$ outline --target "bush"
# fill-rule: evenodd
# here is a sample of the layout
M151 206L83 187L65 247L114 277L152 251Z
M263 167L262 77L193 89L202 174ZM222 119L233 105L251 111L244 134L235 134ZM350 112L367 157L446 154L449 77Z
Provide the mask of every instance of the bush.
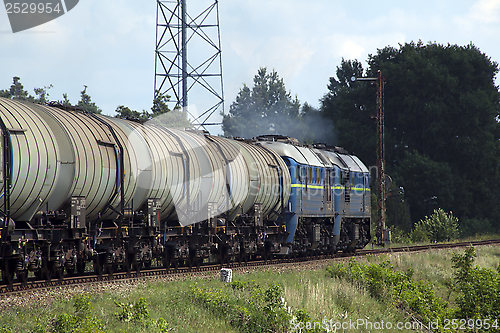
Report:
M459 322L461 327L468 329L472 327L481 331L480 325L489 332L500 332L500 265L495 269L474 267L473 263L477 255L473 247L469 247L461 254L455 254L452 259L453 265L453 282L449 285L450 291L456 292L455 302L458 307L449 309L449 304L435 294L433 288L430 284L414 280L412 269L406 272L394 271L392 264L388 261L377 264L361 264L352 258L347 265L337 263L327 268L328 275L333 278L342 278L357 284L368 291L372 297L380 301L390 301L394 306L407 310L423 322L433 322L437 320L443 324L445 319L452 323ZM440 331L446 332L442 327Z
M149 318L149 311L146 300L143 298L139 298L139 300L134 303L130 303L126 304L126 303L115 302L115 304L121 311L115 314L120 321L128 322L141 323Z
M202 305L210 310L216 315L228 321L233 327L242 332L288 332L293 321L297 322L297 319L310 318L305 310L301 310L294 313L290 312L285 308L284 301L284 292L282 286L276 283L270 284L265 290L258 284L253 281L249 282L235 281L221 288L205 288L196 284L191 289L190 295L194 301ZM309 332L315 330L303 330L303 332Z
M57 315L53 323L53 331L57 333L105 333L103 326L97 317L91 315L91 310L90 297L86 295L77 295L73 297L73 305L75 309L75 315L64 313Z
M4 323L1 328L0 326L0 333L10 333L12 332Z
M425 322L433 321L437 319L441 320L449 315L447 304L439 297L435 295L430 284L413 280L413 270L408 270L407 272L395 271L393 266L388 260L378 264L371 263L369 264L361 264L352 257L346 266L338 263L326 268L328 273L331 277L339 278L343 278L364 288L370 293L370 296L376 299L380 302L389 302L397 307L407 309L419 316Z
M476 257L475 249L471 246L465 250L464 254L458 254L453 256L454 280L455 283L454 288L457 293L456 302L458 305L456 312L456 317L462 319L469 320L481 319L484 323L484 319L488 319L492 325L496 320L496 326L489 330L491 332L500 332L498 319L500 318L500 266L496 270L485 268L473 267L473 263Z
M431 216L419 221L415 226L410 235L413 242L429 241L434 242L439 242L452 240L458 238L458 218L453 216L452 212L446 213L440 208L435 210Z
M405 233L405 232L402 228L396 227L391 233L391 241L394 243L398 243L407 244L411 243L411 239L409 234Z
M227 319L232 326L244 332L265 331L282 332L286 332L291 318L287 311L284 309L282 300L283 294L283 290L281 286L277 284L271 284L266 290L262 290L260 286L254 283L234 282L229 285L232 289L224 288L217 289L213 288L208 289L201 287L196 284L191 290L191 295L195 300L211 310L220 317Z
M476 218L466 219L460 220L459 229L461 237L474 236L478 235L482 235L494 232L494 229L491 224L490 220L486 219Z
M32 329L30 332L31 333L47 333L47 331L41 324L37 323Z

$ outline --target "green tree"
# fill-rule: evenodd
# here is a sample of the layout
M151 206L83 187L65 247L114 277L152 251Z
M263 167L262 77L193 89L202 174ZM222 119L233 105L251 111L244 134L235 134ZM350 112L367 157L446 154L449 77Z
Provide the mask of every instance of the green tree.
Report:
M286 91L285 85L283 80L276 71L268 73L266 67L259 69L253 80L255 85L251 88L244 84L237 96L235 101L230 106L229 114L223 116L223 122L222 127L226 136L235 136L249 138L260 135L267 134L277 134L294 136L297 132L297 128L300 123L300 103L297 97L292 98L291 93Z
M123 105L118 106L115 111L116 113L115 117L132 120L138 120L142 122L148 121L163 126L177 128L191 128L192 125L187 116L187 113L179 108L174 108L174 110L170 110L167 103L168 103L170 96L163 94L158 91L156 91L151 110L151 112L144 110L141 112L131 109Z
M170 98L171 97L159 91L160 90L156 90L155 93L155 97L153 101L153 105L151 109L152 112L151 117L156 117L156 116L170 112L170 109L167 104Z
M399 236L403 237L410 232L413 227L411 220L409 208L405 192L403 187L399 186L393 181L392 184L387 190L386 210L391 214L387 214L386 223L393 231L392 236L393 239ZM375 204L371 206L375 209Z
M188 118L187 112L177 107L172 110L168 107L168 102L171 97L163 93L161 93L157 90L155 93L155 97L153 101L153 105L151 109L152 113L147 113L150 119L150 121L158 124L163 126L175 128L191 128L193 127L191 123Z
M397 176L397 181L402 184L405 191L405 197L411 204L412 215L417 217L430 215L439 203L439 206L446 210L454 210L455 195L458 191L453 169L447 162L438 162L420 154L416 151L406 151L403 157L399 160L391 167L391 171Z
M33 101L33 97L29 95L20 81L20 77L15 76L14 78L13 76L13 83L9 89L7 90L0 90L0 97L15 99L20 100L26 100Z
M352 81L352 77L361 77L365 74L361 63L356 60L348 60L342 59L340 66L337 66L336 77L331 77L328 87L329 91L323 98L321 102L321 110L325 118L332 120L334 125L337 144L347 149L358 156L368 165L375 165L375 146L376 142L375 131L375 124L371 116L375 114L373 88L368 84Z
M13 83L10 88L9 92L13 99L26 100L27 100L31 97L28 93L28 92L24 90L24 86L20 83L20 78L16 76L17 77L13 77Z
M49 95L47 91L48 90L54 86L51 83L49 86L45 86L40 88L34 88L35 95L39 97L35 98L35 102L41 104L46 104L50 101L48 99Z
M336 135L333 124L330 120L326 119L321 112L317 108L313 107L306 102L302 106L300 113L291 127L295 129L293 136L305 144L324 143L330 146L334 146L336 143Z
M117 113L114 117L125 119L136 119L142 121L148 120L151 116L148 112L144 110L141 112L133 110L123 105L121 105L116 108L115 112Z
M193 126L189 120L186 112L176 108L166 113L160 114L150 119L152 121L163 126L174 128L192 128Z
M9 90L0 90L0 97L7 98L11 98L11 95Z
M375 86L368 83L349 80L353 76L375 76L379 69L386 78L385 93L385 134L387 171L399 186L403 186L408 199L413 221L420 220L426 213L424 200L435 196L437 205L447 210L452 210L459 218L474 217L488 218L497 221L500 216L499 201L500 129L497 122L500 117L500 94L493 80L498 71L498 65L471 43L465 46L415 43L400 44L399 48L387 47L368 57L368 68L365 72L358 60L343 61L337 70L337 77L330 80L329 91L322 100L322 112L333 121L337 130L339 144L354 152L365 162L374 165L375 153L376 128L371 116L376 115Z
M59 100L58 103L62 105L71 105L71 103L68 97L68 94L67 93L63 93L63 100Z
M102 110L99 108L97 106L93 101L92 103L91 97L90 95L86 93L87 87L88 86L84 85L84 90L81 91L81 98L77 105L77 106L81 108L85 111L93 113L100 114L102 113Z
M27 101L40 104L46 104L50 101L48 99L49 95L48 90L54 87L52 85L36 88L34 88L35 97L30 95L24 88L23 84L20 81L19 77L15 76L13 79L13 83L9 89L4 90L0 90L0 97Z

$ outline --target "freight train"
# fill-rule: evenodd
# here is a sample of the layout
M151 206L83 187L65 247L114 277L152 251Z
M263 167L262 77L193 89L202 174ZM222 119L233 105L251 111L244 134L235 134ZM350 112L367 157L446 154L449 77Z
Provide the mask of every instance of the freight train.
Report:
M306 146L289 137L276 135L259 136L250 140L212 136L202 131L169 128L154 120L143 123L85 112L74 107L58 105L42 105L0 98L0 126L2 131L0 213L0 264L3 283L26 282L30 278L47 280L80 274L92 266L96 274L112 274L115 270L132 271L159 264L169 269L180 266L192 266L210 262L224 263L285 256L293 257L363 248L370 240L370 194L368 169L359 159L340 148L321 145Z

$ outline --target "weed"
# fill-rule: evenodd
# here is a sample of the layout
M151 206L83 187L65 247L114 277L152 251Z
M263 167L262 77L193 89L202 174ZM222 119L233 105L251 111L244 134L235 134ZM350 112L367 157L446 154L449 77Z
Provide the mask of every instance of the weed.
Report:
M4 326L3 324L1 328L0 326L0 333L10 333L13 331L10 329L4 324Z
M128 322L141 323L148 319L149 319L149 311L146 300L143 298L139 298L139 300L134 303L130 303L126 304L126 303L115 302L115 304L121 311L115 314L120 321Z
M372 297L381 302L386 302L391 303L398 308L407 309L420 316L422 320L427 321L444 318L448 315L447 308L447 303L435 295L430 284L413 280L413 270L409 270L405 272L399 271L395 271L393 266L389 260L377 264L373 263L365 264L360 263L352 258L344 269L337 264L333 266L327 267L327 273L332 277L337 277L342 276L352 283L356 283L361 287L366 289ZM348 295L337 294L337 300L344 309L349 309L351 300Z
M276 283L271 283L265 289L253 281L249 282L235 281L227 287L217 288L208 288L202 287L196 284L191 288L191 296L194 301L204 306L222 319L223 318L228 321L230 325L242 332L270 331L275 332L288 332L293 315L285 306L283 285ZM301 310L295 318L300 317L305 317L309 318L305 310Z
M479 319L483 321L487 319L493 322L496 320L497 325L490 331L495 332L499 332L498 318L500 317L500 269L482 268L473 265L474 261L477 256L474 248L471 246L465 250L463 254L455 254L452 259L454 271L454 290L458 293L456 300L458 307L455 312L457 319L474 320Z
M77 295L73 297L73 306L76 314L72 315L65 313L57 315L52 324L52 328L55 333L71 333L75 332L82 333L105 333L104 327L97 317L93 316L90 314L92 307L90 302L91 298L86 295Z
M31 333L47 333L47 331L41 324L37 323L30 332Z

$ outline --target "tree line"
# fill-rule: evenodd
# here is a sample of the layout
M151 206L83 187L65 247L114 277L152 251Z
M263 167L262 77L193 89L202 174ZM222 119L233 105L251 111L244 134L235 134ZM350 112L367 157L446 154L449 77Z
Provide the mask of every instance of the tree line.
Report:
M35 96L30 95L28 91L25 90L23 85L20 80L20 77L13 77L13 82L9 89L0 90L0 97L8 98L18 100L31 102L45 105L50 102L48 90L52 88L52 84L43 87L35 88L34 89ZM80 93L81 97L76 105L86 111L94 113L101 114L102 110L93 102L90 95L86 91L88 86L84 86L84 89ZM70 101L69 101L67 93L63 93L63 99L56 101L59 104L72 106Z
M187 119L187 114L178 108L174 108L174 110L170 110L168 103L170 96L156 91L150 111L146 110L139 111L133 110L126 106L120 104L115 110L115 117L125 119L141 122L152 121L170 127L192 127L191 122ZM63 100L50 101L48 91L53 85L46 86L34 89L35 96L30 95L24 88L19 77L15 76L12 84L9 89L0 90L0 97L30 102L45 105L54 102L64 106L75 106L84 111L97 114L102 114L102 110L93 102L91 97L87 91L88 86L84 85L84 89L80 93L80 100L74 105L72 105L68 97L67 93L63 93Z

